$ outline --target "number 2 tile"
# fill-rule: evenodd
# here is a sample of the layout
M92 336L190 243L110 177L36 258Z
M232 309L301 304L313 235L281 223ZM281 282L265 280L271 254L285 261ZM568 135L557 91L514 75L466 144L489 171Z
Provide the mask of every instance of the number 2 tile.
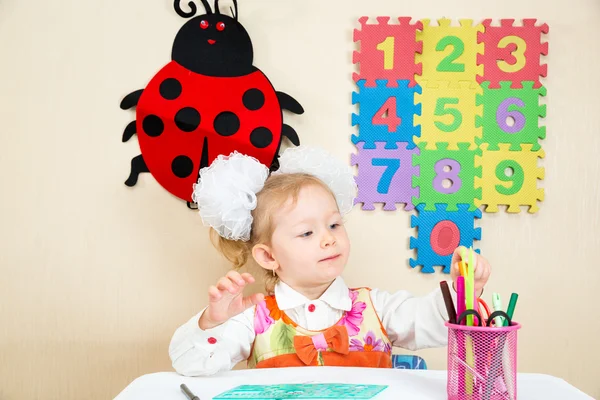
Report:
M440 81L445 81L447 86L457 88L462 83L473 89L477 87L476 75L483 73L483 67L477 64L477 55L483 51L483 44L478 44L478 33L483 31L483 25L479 24L474 26L472 20L466 19L459 20L460 26L451 26L451 19L442 18L438 20L438 26L431 25L429 19L423 19L423 32L417 32L417 38L423 41L423 53L417 56L417 61L421 61L423 73L417 77L417 82L424 87L438 87Z

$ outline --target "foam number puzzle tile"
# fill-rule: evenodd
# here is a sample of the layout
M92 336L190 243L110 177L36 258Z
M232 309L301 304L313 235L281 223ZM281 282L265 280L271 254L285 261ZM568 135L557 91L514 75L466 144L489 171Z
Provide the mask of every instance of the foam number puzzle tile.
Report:
M475 139L481 137L482 127L476 125L476 118L481 116L483 107L476 104L476 94L481 93L481 88L471 89L468 82L462 82L456 87L449 87L447 82L439 82L438 88L422 88L422 94L415 93L415 102L421 103L421 115L415 116L415 121L421 128L421 136L414 138L416 144L423 142L427 142L427 149L435 149L436 142L443 142L448 143L448 149L458 150L458 143L469 143L471 150L478 148Z
M522 88L511 88L511 82L503 81L498 89L489 88L489 82L482 82L483 94L477 94L477 105L483 106L482 115L476 118L476 125L483 129L481 140L477 143L488 143L488 150L499 150L498 144L503 143L510 143L510 150L516 151L521 149L521 144L530 144L533 151L540 149L538 140L546 138L546 128L539 125L539 117L546 117L546 105L540 105L540 96L546 96L546 90L543 86L535 90L533 81L522 82Z
M383 210L389 211L396 210L396 204L406 204L404 210L411 210L415 207L412 202L413 197L418 197L420 191L412 186L412 175L418 175L419 168L412 165L412 156L419 153L419 148L407 149L407 143L398 143L397 149L384 149L384 143L376 143L376 149L365 149L362 143L358 143L358 154L351 154L351 165L358 165L358 173L355 178L358 188L358 193L354 204L363 203L362 210L375 210L374 203L384 203Z
M457 211L448 211L445 204L436 204L434 211L425 210L424 205L415 206L418 211L418 216L411 216L411 227L417 227L417 237L410 237L410 249L416 249L417 259L409 259L410 267L415 268L422 265L421 273L435 273L434 266L443 266L443 273L450 273L452 252L459 246L472 247L475 240L481 240L481 228L475 228L475 219L480 219L482 215L480 210L469 211L469 205L459 205ZM474 251L479 253L478 249Z
M260 399L264 400L273 399L370 399L387 388L387 385L334 384L279 384L275 385L242 385L214 397L215 400L236 399Z
M437 143L435 150L427 150L427 143L421 143L419 147L421 152L413 157L413 164L420 167L418 176L413 176L413 187L419 187L419 197L412 200L415 205L422 204L424 210L431 211L436 210L436 205L441 204L447 205L447 211L457 211L460 204L465 204L470 211L476 210L475 199L481 199L482 195L481 188L475 188L475 178L482 176L482 168L475 166L475 157L481 154L480 149L470 150L467 143L459 144L457 150L449 150L446 143Z
M477 54L483 53L483 44L478 43L478 32L484 32L483 24L474 25L471 19L459 19L459 26L451 26L451 19L442 18L438 20L438 25L431 25L429 19L422 20L423 26L422 31L417 31L417 39L422 41L423 50L421 54L417 54L416 60L422 64L422 74L416 77L417 82L424 87L437 87L440 81L446 81L450 87L459 87L460 82L466 83L471 88L477 88L476 75L483 75L483 67L477 63Z
M421 52L422 48L421 42L416 39L416 31L422 29L422 23L418 21L412 25L410 17L398 17L399 24L388 23L391 17L377 17L377 24L367 24L368 17L361 17L358 22L362 25L360 30L354 29L353 41L360 42L360 51L353 52L353 64L359 64L359 73L353 73L353 81L365 80L368 87L374 86L376 80L381 79L388 81L389 86L395 86L398 80L410 80L410 86L414 86L416 82L414 77L421 74L421 64L415 63L415 55Z
M547 64L541 64L541 55L548 55L548 42L542 42L542 34L548 34L549 28L547 24L536 26L536 19L523 19L523 26L513 26L514 19L501 19L501 26L492 26L492 19L487 19L482 22L485 32L478 32L478 42L484 44L484 53L477 55L478 63L483 65L483 75L476 77L479 83L490 81L490 88L498 88L501 81L511 81L513 88L521 87L521 81L533 81L535 89L541 87L540 76L547 77Z
M385 80L376 80L376 87L366 87L366 81L362 80L356 83L360 90L352 93L352 104L359 104L359 114L352 114L352 126L358 125L358 135L352 135L352 142L355 144L363 142L365 149L376 149L375 142L385 142L385 149L397 149L397 142L407 142L409 148L414 148L413 136L421 136L420 126L415 126L414 117L421 113L421 104L415 104L415 93L422 93L419 85L408 87L409 81L405 80L398 81L396 87L388 87Z
M523 205L529 206L528 213L536 213L539 209L536 201L544 201L544 189L537 187L538 179L544 179L545 169L538 167L538 159L545 156L543 149L533 151L531 145L527 144L522 145L522 151L509 151L509 144L499 144L500 150L496 151L489 150L487 144L481 144L482 154L475 159L476 165L482 167L482 173L481 178L475 178L475 185L482 188L482 195L481 200L476 200L476 206L487 205L486 212L498 212L498 205L509 205L507 212L512 213L519 213Z

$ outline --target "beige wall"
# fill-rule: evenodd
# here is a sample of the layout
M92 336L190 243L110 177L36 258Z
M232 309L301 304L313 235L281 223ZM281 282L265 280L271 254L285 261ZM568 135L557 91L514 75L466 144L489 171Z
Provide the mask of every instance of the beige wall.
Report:
M227 265L213 250L198 216L158 186L147 173L132 190L124 186L131 158L139 153L136 138L122 145L121 132L134 115L117 107L123 95L143 86L170 57L170 45L182 21L172 10L172 1L115 0L0 1L0 169L2 188L0 215L0 399L110 399L138 375L170 369L167 347L174 329L205 305L207 287L226 271ZM486 295L496 290L508 296L513 289L521 294L516 318L524 325L520 333L520 371L557 375L599 398L600 318L597 293L600 282L599 195L600 190L599 121L598 49L600 9L599 0L412 1L239 0L241 17L255 44L255 64L265 71L278 90L286 91L300 100L308 112L302 117L286 116L287 122L296 127L304 143L323 145L343 159L350 153L351 73L352 30L359 15L408 15L418 18L536 17L550 24L549 78L544 81L548 89L548 137L543 143L546 154L546 199L537 215L484 214L482 250L492 263L493 275ZM408 288L421 295L434 288L442 275L422 276L407 266L410 213L362 212L358 209L347 218L354 249L345 275L350 285L368 285L389 290ZM445 369L445 349L421 352L432 368Z

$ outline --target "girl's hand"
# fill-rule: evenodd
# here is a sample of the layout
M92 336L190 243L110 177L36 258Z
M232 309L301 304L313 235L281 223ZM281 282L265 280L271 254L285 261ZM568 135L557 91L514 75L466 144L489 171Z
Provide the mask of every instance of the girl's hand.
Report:
M254 282L255 280L251 274L247 273L242 274L232 270L219 280L215 286L210 286L208 291L209 295L209 304L200 318L198 322L199 327L204 330L215 327L223 323L232 317L239 314L263 300L265 296L261 293L256 293L247 297L243 297L243 289L246 285Z
M474 285L477 296L481 296L484 287L488 280L491 273L491 267L488 261L482 256L474 252ZM470 252L466 247L461 246L455 250L452 257L451 266L451 276L455 291L456 289L456 283L457 279L460 275L460 272L458 263L462 260L461 253L464 251L468 258ZM469 259L464 260L468 263Z

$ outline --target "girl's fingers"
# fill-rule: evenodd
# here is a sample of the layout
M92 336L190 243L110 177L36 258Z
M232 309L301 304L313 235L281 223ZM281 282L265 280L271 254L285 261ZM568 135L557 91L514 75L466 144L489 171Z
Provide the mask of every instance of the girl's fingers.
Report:
M484 262L480 259L479 258L477 264L476 262L475 274L474 276L475 280L481 280L484 276L486 271L486 267Z
M242 278L248 283L250 284L255 282L255 280L253 276L249 273L244 273L240 275L242 276Z
M453 253L452 258L451 265L458 264L458 262L462 261L462 253L469 250L464 247L465 246L458 246Z
M233 283L235 283L240 286L244 286L246 282L245 281L242 277L237 271L231 270L226 275L226 277L230 279Z
M257 304L263 300L265 296L261 293L256 293L244 298L243 299L243 304L244 310L249 308Z
M236 293L237 285L235 285L233 281L226 277L222 277L217 283L217 288L222 291L226 291L232 294Z
M208 290L209 296L209 301L216 301L220 300L222 296L220 291L219 290L216 286L210 286Z

